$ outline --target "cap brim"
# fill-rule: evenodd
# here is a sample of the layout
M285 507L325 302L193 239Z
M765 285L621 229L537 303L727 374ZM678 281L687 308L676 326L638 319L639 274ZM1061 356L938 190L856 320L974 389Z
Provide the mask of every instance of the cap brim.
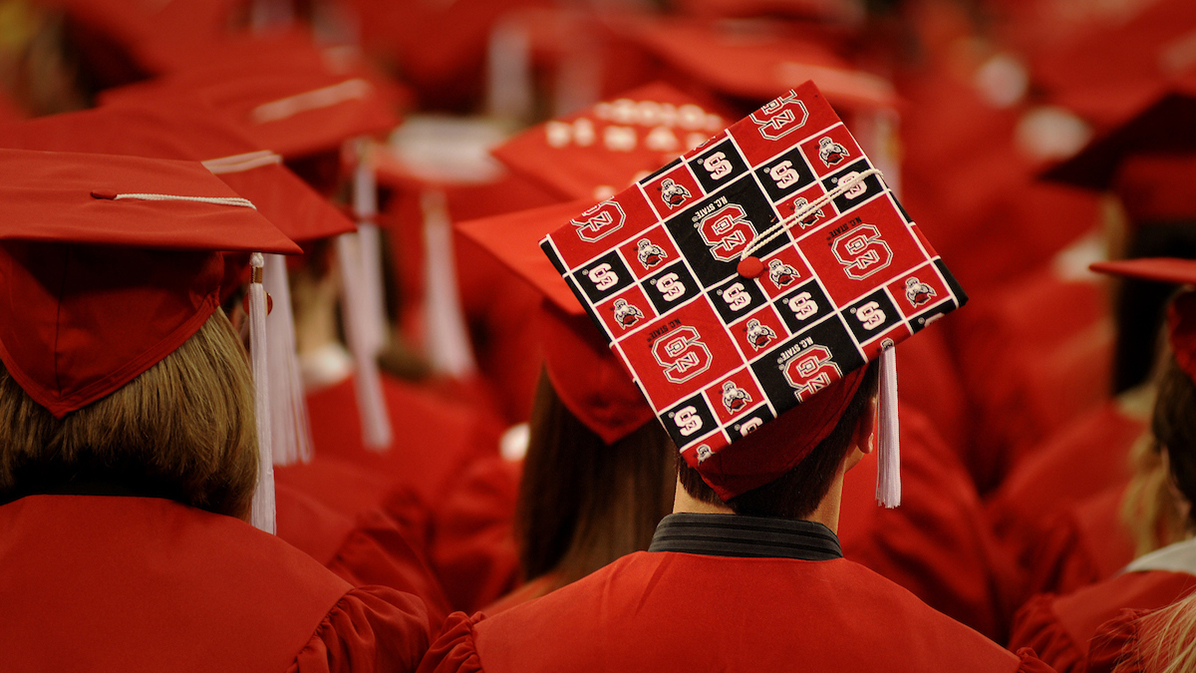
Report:
M1196 284L1196 260L1173 258L1140 258L1133 259L1093 263L1089 268L1094 271L1111 275L1153 281L1178 284Z
M593 205L591 200L569 202L461 223L455 226L460 233L486 249L517 275L530 283L555 305L570 315L584 315L585 311L558 271L540 248L540 241L549 233L557 229Z

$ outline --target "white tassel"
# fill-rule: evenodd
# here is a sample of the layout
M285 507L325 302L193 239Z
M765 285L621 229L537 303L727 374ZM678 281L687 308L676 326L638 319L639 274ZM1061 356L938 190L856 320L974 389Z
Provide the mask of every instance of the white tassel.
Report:
M881 505L887 508L894 508L900 505L901 497L900 458L898 412L897 379L895 350L890 344L881 351L880 360L878 411L879 429L877 443L877 481L876 498Z
M360 268L360 289L364 297L363 327L370 347L375 355L381 352L388 338L388 322L385 303L385 282L382 271L382 251L380 231L373 221L377 214L377 189L368 140L361 140L356 144L357 164L354 177L353 210L358 223L358 240L361 251Z
M252 278L249 288L250 343L253 375L255 387L255 404L259 449L259 461L258 478L252 502L250 523L259 529L272 534L276 534L276 527L272 447L270 390L267 357L267 342L266 325L267 303L265 290L262 283L264 262L263 253L254 252L251 257Z
M365 447L384 452L391 444L392 430L382 388L376 355L368 331L368 321L365 317L367 297L361 287L360 263L361 251L357 234L342 234L337 239L337 252L342 279L341 288L345 331L349 349L354 359L356 370L354 379Z
M285 258L280 255L267 255L263 283L267 295L273 299L273 309L267 316L269 385L273 401L271 419L274 464L283 466L310 461L312 455L310 424L296 348L294 326Z
M424 303L426 331L425 341L428 360L434 370L458 378L464 378L474 373L477 368L459 296L455 268L451 225L445 194L438 190L425 190L421 195L421 205L423 213L425 246L424 281L425 290Z

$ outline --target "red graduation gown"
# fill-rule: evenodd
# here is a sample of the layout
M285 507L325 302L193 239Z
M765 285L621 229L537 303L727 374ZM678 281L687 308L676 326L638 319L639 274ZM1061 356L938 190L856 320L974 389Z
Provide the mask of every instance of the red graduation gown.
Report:
M352 588L305 554L239 520L158 498L34 495L0 506L0 645L6 671L291 671L412 671L427 648L428 628L423 606L414 597L381 587Z
M393 428L393 442L383 451L370 450L364 446L352 376L332 386L309 393L307 397L314 452L320 459L329 458L352 463L371 471L374 476L392 485L410 488L424 501L432 504L457 475L478 457L497 454L498 428L487 419L466 406L442 400L426 390L384 374L382 380L384 397Z
M900 411L901 474L903 487L901 506L890 510L878 506L875 497L875 457L871 454L845 476L840 515L840 528L844 555L911 591L930 606L997 640L1005 638L1005 626L1018 604L1005 599L1019 578L1011 561L992 534L984 515L980 500L964 466L939 437L934 426L926 416L903 404Z
M842 558L814 561L774 557L747 558L697 553L651 551L633 553L572 584L490 618L455 613L421 664L421 672L486 671L490 673L552 671L767 671L771 670L838 671L967 671L971 672L1048 670L1030 656L1020 658L917 600L913 595L863 567Z
M1118 666L1123 666L1115 673L1153 673L1145 665L1143 648L1152 646L1143 640L1150 637L1148 630L1144 630L1139 620L1152 611L1144 609L1123 609L1117 616L1101 625L1092 640L1085 662L1085 673L1113 673ZM1156 655L1165 651L1156 647L1151 649L1151 654ZM1164 658L1160 663L1164 665L1175 665Z
M1103 623L1118 616L1122 609L1153 609L1172 603L1196 589L1196 577L1188 573L1152 570L1140 572L1127 572L1104 582L1087 587L1067 596L1040 595L1028 602L1019 612L1014 623L1009 647L1033 647L1042 659L1061 673L1086 671L1085 660L1089 652L1089 645Z
M1127 484L1131 476L1128 459L1131 448L1146 429L1146 420L1142 415L1150 406L1124 396L1106 402L1073 420L1030 451L993 494L987 505L988 515L995 532L1011 555L1022 564L1029 564L1032 553L1050 531L1048 526L1058 513L1107 489Z

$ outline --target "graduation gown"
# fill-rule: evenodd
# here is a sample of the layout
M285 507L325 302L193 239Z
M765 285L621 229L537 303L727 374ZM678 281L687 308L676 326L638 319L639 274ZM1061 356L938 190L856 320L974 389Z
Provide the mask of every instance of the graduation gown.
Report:
M290 545L235 518L205 512L166 499L104 496L32 495L0 507L0 642L5 672L90 670L135 673L139 671L413 671L429 643L427 620L422 604L410 595L379 587L354 588Z
M993 639L1004 640L1008 621L1018 604L1006 600L1019 578L1013 563L990 531L978 496L964 466L938 435L935 426L926 416L903 404L901 408L900 441L903 491L901 507L889 510L876 504L875 454L870 454L845 475L840 512L841 543L846 557L863 565L914 593L923 602Z
M1060 673L1085 670L1084 663L1089 651L1089 644L1103 623L1118 616L1123 609L1155 609L1169 604L1196 590L1196 541L1191 540L1175 544L1140 558L1128 567L1127 571L1108 580L1085 588L1066 596L1042 595L1033 598L1019 611L1013 624L1010 647L1031 647Z
M1048 670L1030 655L1013 655L970 629L929 608L905 590L841 556L837 536L818 523L718 514L673 514L661 522L649 551L628 555L573 584L490 618L455 613L421 664L420 671L526 671L765 671L769 670L840 671L1021 671Z

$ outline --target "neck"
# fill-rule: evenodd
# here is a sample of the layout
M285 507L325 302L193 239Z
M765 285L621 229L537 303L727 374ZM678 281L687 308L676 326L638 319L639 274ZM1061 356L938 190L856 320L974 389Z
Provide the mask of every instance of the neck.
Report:
M843 480L848 465L844 461L839 468L827 494L816 508L805 520L821 523L837 534L839 519ZM675 490L673 513L703 513L734 514L733 510L724 503L709 503L693 498L685 489L678 478Z

